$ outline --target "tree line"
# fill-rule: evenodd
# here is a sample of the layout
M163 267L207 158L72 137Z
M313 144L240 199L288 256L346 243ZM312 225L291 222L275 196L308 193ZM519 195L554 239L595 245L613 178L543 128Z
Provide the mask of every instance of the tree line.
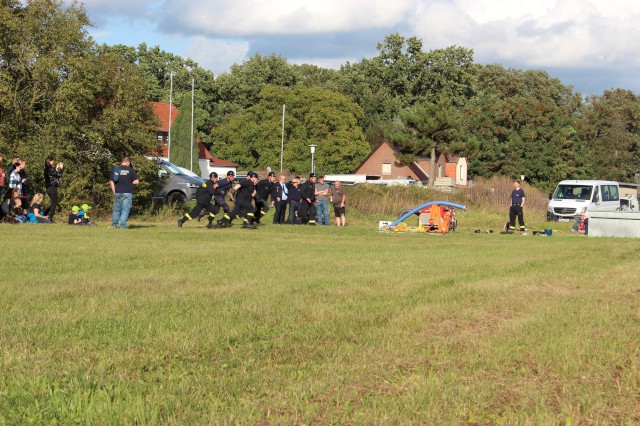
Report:
M281 56L257 54L217 76L192 61L144 44L135 47L99 45L87 35L90 19L80 4L65 5L61 0L6 0L0 6L0 151L25 157L30 165L30 176L36 186L43 181L41 162L49 154L65 160L67 193L99 204L111 198L106 183L110 166L125 154L131 155L144 183L137 196L148 196L153 190L155 166L142 156L156 146L155 128L158 124L148 101L169 102L171 74L173 74L173 100L180 111L172 133L172 158L178 165L189 166L181 152L190 151L191 88L194 80L194 119L195 135L218 157L236 162L244 169L279 167L282 124L282 104L286 105L284 140L284 165L289 171L302 173L310 170L309 144L316 144L316 170L322 173L350 173L381 140L389 140L397 147L399 163L442 153L468 156L471 177L490 177L494 175L527 176L528 181L546 189L563 178L593 178L631 181L640 167L639 128L640 100L634 92L620 88L586 98L544 71L508 69L499 65L475 64L472 49L456 46L426 51L420 38L389 34L377 46L378 55L331 70L309 64L293 65Z

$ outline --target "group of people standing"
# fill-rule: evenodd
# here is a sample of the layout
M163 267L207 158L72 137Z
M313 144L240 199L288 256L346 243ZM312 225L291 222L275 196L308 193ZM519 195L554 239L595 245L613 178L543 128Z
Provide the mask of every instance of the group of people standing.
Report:
M191 211L178 220L179 227L189 220L196 218L200 219L208 214L208 228L224 228L232 226L233 220L240 216L243 220L242 228L256 228L261 222L262 218L271 207L275 208L273 224L287 224L329 225L328 202L333 204L337 227L346 225L345 209L346 194L339 181L335 182L332 188L324 182L324 176L316 177L315 173L311 173L308 180L300 185L300 177L296 176L290 181L286 182L286 176L281 174L277 183L275 172L269 172L265 179L260 180L258 174L252 171L248 173L247 177L234 184L235 176L234 171L229 171L224 179L220 179L216 172L211 173L208 180L198 188L195 195L197 204ZM231 209L224 198L229 192L235 202L235 207ZM213 221L221 208L224 212L223 217L214 225Z
M0 153L0 196L2 200L0 207L0 216L4 222L19 223L27 221L41 223L53 223L58 203L58 189L64 166L62 162L56 163L54 157L50 156L46 158L44 166L45 188L50 200L49 208L45 211L41 208L44 197L43 193L34 193L29 203L30 182L26 170L27 162L18 156L13 157L6 172L3 167L4 155ZM5 190L5 184L8 179L8 185Z
M323 175L317 176L312 172L308 180L300 184L300 176L295 176L291 181L286 182L286 175L279 175L279 181L274 186L271 197L275 210L273 224L282 224L287 223L291 224L330 225L329 208L329 203L333 204L336 226L344 226L346 222L345 210L346 194L340 181L335 181L332 186L325 182ZM288 208L288 217L286 213Z

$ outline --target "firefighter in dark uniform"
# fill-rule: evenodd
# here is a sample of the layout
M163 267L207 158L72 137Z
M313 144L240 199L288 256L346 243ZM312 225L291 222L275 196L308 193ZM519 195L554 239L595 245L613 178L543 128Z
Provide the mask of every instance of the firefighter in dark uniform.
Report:
M276 176L275 172L269 172L268 177L265 179L259 181L256 186L256 200L255 198L256 206L255 217L254 221L256 224L260 224L260 218L266 214L273 203L273 199L270 203L268 199L271 195L274 189L275 185L275 180Z
M509 213L509 230L512 231L516 229L515 224L517 216L520 231L526 231L523 215L523 208L526 201L526 197L524 192L521 188L521 184L519 180L514 181L514 189L511 195L511 205Z
M301 224L316 225L316 221L317 213L315 205L315 191L316 175L315 173L311 173L308 180L301 185L300 185L299 189L302 194L302 200L300 209Z
M217 222L218 227L223 228L231 226L234 219L238 216L243 217L243 228L256 228L254 221L254 214L255 208L252 201L256 194L256 185L258 181L258 175L254 172L249 172L246 179L241 180L238 184L234 185L232 189L236 191L236 203L234 208L229 214L225 214L222 219Z
M218 186L215 191L213 196L214 202L213 210L216 215L220 210L221 207L226 215L231 211L231 209L225 199L226 195L231 189L233 186L233 182L235 178L235 173L232 171L227 171L226 178L222 180L218 180L217 184ZM200 213L198 216L198 222L206 214Z
M213 205L211 204L211 200L218 187L218 175L215 171L210 174L210 179L197 188L195 195L197 204L190 213L186 213L182 218L178 220L178 226L182 227L185 222L195 217L203 210L207 211L209 214L209 222L207 226L209 228L213 227L212 223L216 212Z

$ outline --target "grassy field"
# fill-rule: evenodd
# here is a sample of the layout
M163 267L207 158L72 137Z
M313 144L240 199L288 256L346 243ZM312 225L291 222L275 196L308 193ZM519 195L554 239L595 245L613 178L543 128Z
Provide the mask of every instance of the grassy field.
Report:
M356 217L347 228L266 226L254 231L241 229L209 230L191 221L181 230L171 223L132 223L129 231L59 225L0 225L5 244L6 268L0 283L0 424L132 424L254 424L562 423L573 424L640 423L640 288L638 281L640 246L637 240L588 238L570 235L567 224L559 224L552 238L475 233L474 229L499 229L505 218L481 212L464 212L458 232L445 236L377 233L377 217Z

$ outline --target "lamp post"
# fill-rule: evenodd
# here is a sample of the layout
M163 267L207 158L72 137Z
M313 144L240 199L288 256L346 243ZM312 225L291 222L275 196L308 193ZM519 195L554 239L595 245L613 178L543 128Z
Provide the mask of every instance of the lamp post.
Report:
M312 144L307 146L311 147L310 148L311 152L311 172L314 173L315 173L314 159L315 150L317 146L317 145Z

